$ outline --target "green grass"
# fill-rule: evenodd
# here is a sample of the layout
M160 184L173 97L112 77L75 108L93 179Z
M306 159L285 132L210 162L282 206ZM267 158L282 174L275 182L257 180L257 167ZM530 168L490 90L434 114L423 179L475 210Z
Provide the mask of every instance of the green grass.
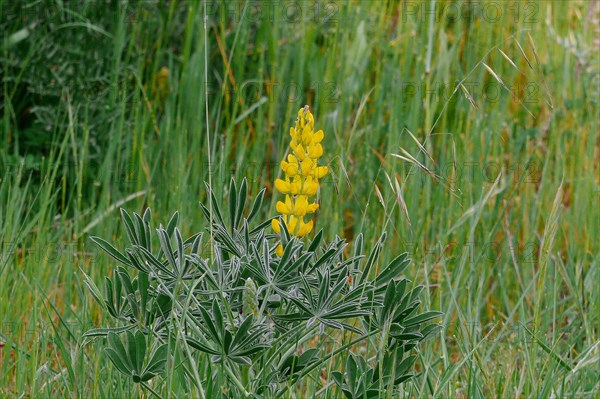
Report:
M119 241L123 235L117 207L139 212L151 206L155 220L164 220L177 209L182 214L184 235L206 226L198 202L206 198L204 183L210 176L216 193L226 198L230 178L248 177L251 194L268 187L263 216L274 216L278 195L271 190L297 109L308 103L325 135L325 160L333 171L322 186L316 224L330 241L336 234L351 240L362 231L368 251L383 231L389 233L381 264L405 250L415 259L406 276L427 285L423 298L428 307L445 312L439 337L419 347L419 376L404 386L406 397L599 397L600 238L599 117L598 9L589 1L477 2L470 15L468 2L438 3L438 18L425 13L431 2L324 1L317 10L312 2L274 3L236 3L232 11L209 2L208 48L204 47L203 5L191 2L159 7L148 2L109 9L94 3L47 2L50 8L2 1L2 120L0 158L0 299L0 395L11 397L128 397L139 392L132 384L122 381L95 343L81 348L80 332L106 323L84 286L82 270L98 283L113 267L88 239L91 234ZM312 397L316 391L326 397L340 397L314 373L310 382L289 397ZM70 53L50 52L48 43L70 34L87 40L68 42ZM182 396L185 388L168 377L160 394ZM435 174L435 178L405 159L402 148ZM204 90L208 89L210 150L207 146ZM89 79L76 80L67 67L76 61L87 67L74 73ZM163 66L169 69L161 91L158 76ZM89 61L85 54L96 54L102 62ZM199 373L207 374L207 362L201 362ZM253 15L241 16L245 6ZM471 104L459 81L477 106Z

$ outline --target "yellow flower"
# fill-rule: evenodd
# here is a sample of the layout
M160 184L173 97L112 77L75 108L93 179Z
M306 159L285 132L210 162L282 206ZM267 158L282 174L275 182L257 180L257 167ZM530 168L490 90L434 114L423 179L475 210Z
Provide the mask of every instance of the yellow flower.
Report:
M276 179L275 184L276 189L283 194L287 194L307 196L311 196L316 195L318 188L318 182L314 180L313 176L309 174L304 181L300 176L295 176L292 178L286 177L285 181L281 179Z
M281 257L283 255L284 251L282 244L279 244L276 249L275 251L277 255Z
M285 199L276 203L277 212L281 214L283 222L291 235L302 237L312 231L315 223L311 220L305 222L304 217L309 214L313 213L318 209L319 205L310 199L317 194L320 179L327 175L328 167L318 165L318 160L324 153L321 143L324 137L323 130L314 131L314 118L308 107L299 109L295 126L290 128L290 145L291 153L281 163L281 169L284 174L284 178L275 180L275 188L281 193L285 195ZM277 233L281 232L280 222L275 219L271 222L273 230ZM284 253L281 244L276 249L276 253L280 256Z

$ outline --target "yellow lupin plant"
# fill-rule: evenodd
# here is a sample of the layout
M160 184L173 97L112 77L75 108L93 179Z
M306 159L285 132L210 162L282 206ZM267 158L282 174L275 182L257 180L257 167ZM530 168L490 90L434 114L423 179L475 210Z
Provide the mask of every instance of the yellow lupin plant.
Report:
M291 139L290 144L291 153L281 163L281 168L284 174L284 179L276 179L275 188L281 193L285 195L285 200L276 202L276 211L281 214L287 229L293 236L302 237L310 232L313 228L314 224L312 220L305 222L304 217L308 214L313 213L318 209L319 204L310 202L312 197L316 195L319 187L319 180L329 173L327 166L318 166L318 160L323 154L323 149L321 143L324 137L324 133L321 129L314 133L314 118L307 105L299 110L295 126L290 128ZM273 219L272 226L275 232L280 233L281 229L278 219ZM276 249L276 253L280 256L284 253L281 243Z

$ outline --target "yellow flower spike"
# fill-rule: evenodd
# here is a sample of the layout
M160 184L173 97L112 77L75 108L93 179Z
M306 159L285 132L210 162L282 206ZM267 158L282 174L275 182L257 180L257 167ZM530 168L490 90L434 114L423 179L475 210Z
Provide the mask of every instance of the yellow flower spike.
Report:
M317 182L313 180L313 176L308 176L305 181L304 181L300 190L299 189L299 194L303 195L310 196L316 195L319 186Z
M283 256L284 250L282 244L279 244L276 249L275 251L278 256L281 257Z
M324 136L324 134L323 130L320 130L315 133L314 132L313 139L313 143L319 143L323 140Z
M312 129L310 129L307 125L303 130L302 132L301 139L303 145L306 146L310 145L313 141L313 134Z
M297 197L294 208L295 208L295 214L299 216L304 216L308 212L309 206L307 196L305 196L301 195Z
M297 146L293 147L291 147L295 155L299 161L303 161L304 160L306 156L306 152L302 144L298 144Z
M301 172L303 176L309 176L311 171L314 167L315 162L310 158L306 157L301 163Z
M316 159L322 156L323 154L323 149L321 145L322 144L314 144L310 146L308 152L309 157L313 159Z
M279 234L281 230L278 219L273 219L271 223L274 231Z
M313 222L311 219L308 223L304 223L303 220L301 220L299 229L298 233L298 237L302 237L307 234L312 230L313 226Z
M283 214L290 214L290 212L284 203L280 201L279 200L276 204L276 209L278 213Z
M295 235L295 232L298 221L298 218L294 216L290 216L289 220L286 224L286 226L291 235Z
M284 174L284 178L275 179L275 189L286 196L284 201L277 201L276 206L277 212L284 216L282 220L290 234L297 237L303 237L312 231L314 227L314 220L309 220L305 222L304 217L309 214L313 213L319 208L319 204L315 202L313 197L317 194L319 187L319 180L329 172L327 166L318 166L318 159L323 156L323 148L321 143L324 138L323 130L314 131L315 121L313 116L308 107L308 105L298 110L298 116L294 126L289 128L291 150L286 159L281 162L281 169ZM277 233L281 233L281 223L275 218L272 222L272 229ZM284 251L281 243L274 249L277 255L282 256Z
M328 167L324 166L320 166L316 168L314 172L314 176L316 179L320 179L328 174Z
M287 182L281 179L276 179L275 183L275 187L280 193L285 194L290 194L290 193L294 194L292 189L291 187L292 183Z
M294 177L294 181L290 183L290 190L291 194L295 195L302 194L303 188L303 183L301 177L297 175L295 179Z
M276 204L276 208L278 212L282 214L286 214L290 215L295 213L294 206L294 204L291 199L289 195L286 195L285 202L279 201Z
M288 156L288 161L285 161L285 160L281 162L281 169L285 174L285 175L289 177L293 177L297 175L299 172L299 164L297 158L291 154L289 155Z
M307 212L309 213L313 213L319 208L319 204L315 203L308 205L307 206Z

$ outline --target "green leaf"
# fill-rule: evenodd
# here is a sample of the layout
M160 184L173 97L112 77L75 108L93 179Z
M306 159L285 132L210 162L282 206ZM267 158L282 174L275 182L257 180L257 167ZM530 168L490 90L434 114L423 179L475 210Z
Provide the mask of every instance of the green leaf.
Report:
M395 373L396 379L396 380L401 377L405 376L415 361L416 359L416 355L412 355L407 357L398 364L397 364Z
M134 247L141 252L141 256L149 265L147 266L152 266L155 268L155 272L159 270L171 277L175 277L175 274L170 270L161 262L149 251L147 249L140 246Z
M112 350L117 357L123 367L127 370L126 374L131 374L131 370L133 370L133 366L127 354L127 351L124 346L117 334L110 332L107 336L107 340L110 347L106 349L112 348ZM116 366L119 367L119 365L115 363Z
M117 352L117 351L110 347L106 348L105 349L105 353L108 355L109 359L118 370L122 373L128 376L131 376L131 374L130 370L129 370L121 357Z
M181 234L178 228L177 229L176 227L174 232L177 246L177 267L179 275L182 276L185 274L185 258L183 242Z
M236 229L239 225L245 208L248 192L247 179L244 177L241 184L238 196L237 211L235 216L234 225Z
M148 373L155 375L161 374L163 372L164 366L168 358L168 344L163 344L156 349L152 354L148 363L148 364L144 370L144 375ZM147 381L143 376L142 380Z
M94 236L90 237L90 239L107 253L115 259L120 262L127 266L131 266L129 260L120 252L107 241L101 238Z
M443 326L439 324L433 324L427 325L421 332L423 336L421 339L422 342L426 341L433 338L438 333L442 330L443 330Z
M137 234L131 217L124 208L120 208L121 217L126 229L126 232L130 242L133 245L140 245L140 241Z
M403 326L407 327L423 323L423 322L428 321L435 318L440 316L444 314L443 313L438 311L429 311L427 312L426 312L411 318L403 321L402 324Z
M302 367L303 368L307 366L315 360L316 360L317 356L320 353L319 349L313 348L311 349L305 350L300 356L299 358L298 365Z
M395 379L394 383L397 385L402 383L411 378L415 377L417 375L413 373L407 373L402 376Z
M87 287L95 301L104 309L106 309L106 302L100 290L99 289L90 277L84 272L80 269L81 272L84 276L84 283Z
M233 232L236 226L237 208L237 188L235 183L235 179L232 177L230 181L229 188L229 201L230 231Z
M131 248L126 248L125 252L131 264L131 266L139 271L146 272L150 271L149 270L145 263L141 261L141 260L137 251Z
M134 295L135 293L130 276L129 275L125 269L119 266L116 271L116 275L117 275L122 285L125 289L126 295Z
M262 206L263 201L265 192L266 190L267 189L263 188L256 197L253 204L252 208L247 218L248 222L250 223L257 214ZM269 222L270 224L270 219Z
M209 195L209 199L212 205L212 210L213 214L212 223L216 222L222 225L224 225L225 224L219 208L217 200L211 187L206 183L205 182L205 186L207 191ZM209 222L211 221L210 214L210 209L209 212L209 219L208 217Z
M342 388L344 384L344 380L343 375L341 372L337 371L333 371L331 375L332 375L334 382L341 388Z
M173 251L171 247L169 237L172 235L162 228L157 229L159 237L159 241L161 245L162 250L173 270L177 273L178 269L177 263L173 254Z
M250 235L254 235L259 232L263 231L266 227L271 225L271 220L273 219L269 219L266 221L261 223L250 231L249 233ZM284 223L283 226L282 232L284 231L288 231Z
M221 341L221 339L220 335L215 326L213 319L203 307L200 307L199 309L206 328L210 333L214 342L220 345Z
M350 390L353 392L356 392L356 385L358 373L358 369L354 354L351 352L347 358L345 371L348 377L346 380Z
M355 246L354 257L355 261L353 264L352 270L351 270L353 275L357 273L360 269L360 259L362 258L363 254L363 235L362 233L363 232L359 233L355 241Z
M193 235L194 239L192 246L192 253L195 254L199 254L200 256L200 253L199 253L202 247L203 233L199 233L197 234Z
M396 340L401 341L422 340L423 336L424 335L418 332L411 332L409 333L403 333L395 334L391 333L390 335L394 337Z
M224 326L224 322L222 313L219 305L216 299L214 299L212 303L212 311L216 327L221 331L223 330ZM222 337L221 333L219 336Z
M143 369L144 362L146 350L146 337L142 332L138 330L134 334L129 331L128 330L127 335L129 340L128 345L129 356L136 372L139 375Z
M297 244L290 240L284 248L284 252L276 268L276 273L281 271L285 269L288 263L292 260L294 255L302 246L301 244ZM268 249L266 252L268 253Z
M140 294L140 311L144 318L146 317L147 306L149 295L148 288L149 290L149 277L148 273L143 272L139 272L137 282L138 280L138 290Z
M411 261L409 257L408 253L403 253L390 262L380 273L375 279L374 283L377 288L385 286L388 282L397 279L401 279L401 273L410 265Z
M311 244L309 246L307 251L310 252L316 252L316 251L322 240L323 235L323 231L324 230L320 229L311 242Z
M139 240L139 244L145 248L149 248L150 237L149 236L149 227L145 223L143 219L137 213L133 213L136 225L136 230L138 234Z
M84 338L93 337L106 337L110 333L115 333L117 334L128 331L135 328L135 325L130 325L128 326L112 328L94 328L90 329L82 335Z
M252 362L250 358L246 356L230 356L229 359L234 362L240 364L250 366L252 365Z
M167 225L166 231L168 239L172 236L175 229L178 223L179 216L179 212L176 211L172 216Z
M144 233L146 237L147 244L147 248L150 252L152 250L151 245L152 247L151 233L150 224L152 217L151 209L150 208L146 208L146 209L143 216L144 226Z
M220 352L197 340L192 337L186 337L186 342L192 347L206 353L213 355L218 355L221 353Z
M394 281L389 281L384 297L384 302L382 310L382 318L381 322L385 322L385 321L393 312L394 305L397 303L395 301L396 297L396 285Z
M359 281L358 285L362 285L366 280L369 274L372 267L378 259L382 249L383 243L385 242L387 234L384 232L376 244L368 258Z

